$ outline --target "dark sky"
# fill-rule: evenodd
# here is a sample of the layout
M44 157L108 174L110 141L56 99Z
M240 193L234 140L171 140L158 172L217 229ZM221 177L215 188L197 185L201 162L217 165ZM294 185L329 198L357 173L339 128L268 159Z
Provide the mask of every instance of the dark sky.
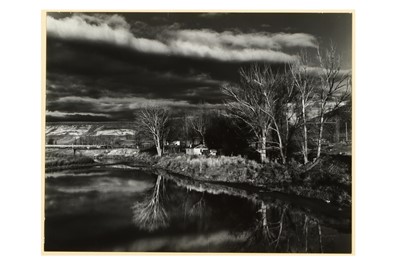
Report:
M47 13L47 46L46 113L47 121L90 121L131 120L137 109L146 106L166 106L176 109L196 108L200 105L211 108L220 106L223 100L220 90L221 84L238 82L238 69L256 62L279 65L292 61L300 49L305 49L314 56L318 45L322 49L334 42L343 58L343 69L351 69L352 15L344 13L202 13Z

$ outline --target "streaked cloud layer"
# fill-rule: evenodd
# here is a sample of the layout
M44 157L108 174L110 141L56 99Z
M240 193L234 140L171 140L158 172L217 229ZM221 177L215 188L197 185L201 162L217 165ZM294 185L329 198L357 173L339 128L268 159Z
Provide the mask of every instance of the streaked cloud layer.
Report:
M209 29L193 30L189 29L175 30L170 30L161 33L153 39L139 37L131 32L130 26L122 16L118 15L97 15L92 16L80 14L77 14L70 17L56 19L49 16L47 20L47 31L49 35L64 39L83 40L97 42L104 42L113 45L126 47L139 52L183 56L199 58L206 58L224 61L247 61L262 60L274 62L287 62L294 59L293 55L288 54L282 51L282 48L289 47L299 47L304 48L317 46L316 38L310 34L300 33L246 33L226 31L222 32L217 32Z
M300 49L307 49L312 55L317 46L334 40L339 46L339 50L351 59L351 15L345 14L222 13L80 13L54 12L47 15L46 80L46 114L48 121L75 120L132 120L136 110L146 105L165 106L178 110L195 109L200 104L204 104L210 108L219 108L224 100L220 89L221 85L227 83L235 83L239 81L238 70L255 62L269 64L277 68L295 59Z

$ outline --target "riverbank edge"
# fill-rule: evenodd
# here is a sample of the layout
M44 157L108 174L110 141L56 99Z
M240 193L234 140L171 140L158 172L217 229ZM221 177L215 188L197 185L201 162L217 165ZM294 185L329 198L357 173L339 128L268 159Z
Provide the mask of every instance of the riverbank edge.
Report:
M346 185L340 184L334 184L321 186L317 186L311 182L310 184L300 183L294 179L298 179L298 173L294 173L300 168L293 168L293 166L285 166L276 163L260 164L256 163L263 169L269 169L269 174L274 175L274 178L263 178L256 180L236 180L226 175L225 176L221 176L217 179L213 179L212 176L203 173L200 175L194 171L192 171L192 175L187 169L180 169L161 162L169 161L170 158L166 157L146 156L135 156L133 160L137 163L144 163L154 170L160 169L170 173L179 175L199 181L208 182L217 182L231 184L242 184L248 186L252 186L256 188L261 188L268 192L277 192L314 199L322 200L328 203L336 205L340 207L351 207L352 203L351 190L352 192L352 182ZM292 178L293 175L297 175L295 178Z
M244 161L258 167L257 171L261 172L264 176L258 179L242 177L248 173L247 165L235 166L230 174L209 175L216 170L211 168L208 172L196 172L195 167L190 162L186 162L182 159L187 157L171 156L161 157L139 154L138 155L126 157L111 157L104 161L96 161L86 164L74 164L52 167L45 167L45 172L48 173L65 170L79 169L83 168L122 164L134 167L138 167L155 172L159 169L170 173L184 176L198 181L207 182L220 182L230 184L241 184L263 189L269 192L277 192L309 198L322 200L335 205L348 207L352 205L351 194L351 182L349 186L328 185L322 186L316 186L312 183L308 184L300 183L293 178L296 174L296 169L278 164L272 163L262 165L250 160L241 159L240 162ZM174 160L178 160L183 164L187 166L182 169L171 163Z

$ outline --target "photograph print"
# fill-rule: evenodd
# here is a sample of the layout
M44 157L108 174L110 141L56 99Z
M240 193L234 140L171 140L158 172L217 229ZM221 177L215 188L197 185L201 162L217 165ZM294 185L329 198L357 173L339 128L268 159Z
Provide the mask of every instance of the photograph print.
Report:
M60 252L83 253L87 252L110 253L240 253L244 254L301 253L354 254L352 209L352 135L353 12L69 12L44 12L43 42L45 78L43 88L45 109L44 118L43 230L42 250L45 255Z

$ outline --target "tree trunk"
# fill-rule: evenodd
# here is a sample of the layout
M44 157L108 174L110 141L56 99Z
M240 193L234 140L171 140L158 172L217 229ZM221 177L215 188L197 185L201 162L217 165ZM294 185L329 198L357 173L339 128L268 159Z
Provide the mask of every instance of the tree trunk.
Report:
M290 137L290 130L289 119L290 119L288 114L288 110L286 110L285 113L286 131L285 138L285 142L286 144L284 148L284 157L287 158L288 149L288 145Z
M282 164L286 164L286 156L284 154L284 146L283 148L282 144L280 144L280 152L282 160Z
M274 119L274 123L278 139L279 143L279 149L282 161L282 164L286 164L286 157L284 153L284 147L282 142L282 138L280 133L279 128L275 120Z
M268 162L266 154L267 138L267 130L265 126L262 130L261 143L261 149L258 150L260 154L262 164Z
M160 139L157 135L155 138L156 146L157 154L158 156L162 156L162 152Z
M267 216L266 205L263 200L261 203L261 207L260 211L262 216L262 224L263 230L267 230L267 225L268 227L267 220Z
M308 139L306 115L306 110L305 106L304 97L302 97L302 104L303 122L303 150L304 164L307 164L308 162Z
M162 176L160 175L158 175L154 189L153 194L152 200L156 203L158 204L159 202L159 193L160 187Z
M319 134L317 144L318 142L317 150L317 154L316 158L318 159L319 158L321 154L322 140L323 133L324 121L325 123L323 115L321 115L320 121Z

